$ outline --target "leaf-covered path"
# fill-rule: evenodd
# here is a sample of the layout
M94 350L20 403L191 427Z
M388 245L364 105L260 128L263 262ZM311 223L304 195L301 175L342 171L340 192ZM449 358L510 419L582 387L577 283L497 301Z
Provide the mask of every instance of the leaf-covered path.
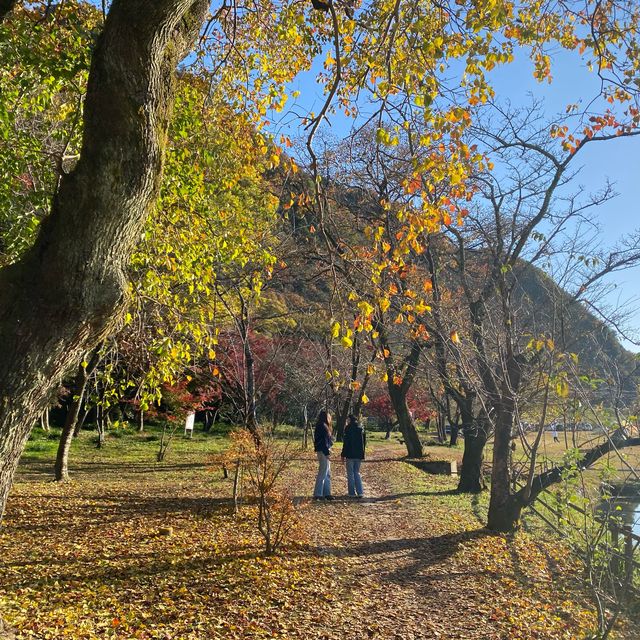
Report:
M484 501L452 494L454 479L426 474L400 459L400 445L376 442L363 469L367 496L362 502L345 498L344 468L334 463L334 502L313 502L309 499L316 465L312 453L304 453L286 480L296 491L304 529L303 539L277 557L263 557L251 507L234 516L229 505L230 484L210 462L213 447L223 447L223 440L177 441L166 464L152 463L154 443L129 435L97 451L88 437L76 443L71 483L59 485L50 481L52 453L40 443L25 457L0 536L0 612L18 630L18 639L60 639L231 640L269 638L308 640L403 639L578 639L594 624L594 615L583 593L576 591L577 570L556 540L536 541L525 531L511 539L490 535L482 527ZM160 535L168 524L173 534Z
M474 498L475 510L468 508L469 498L453 494L454 481L450 478L428 475L396 458L388 458L388 451L363 465L367 498L363 501L341 498L330 503L314 503L312 514L314 537L322 553L333 559L341 596L328 610L325 638L372 638L405 640L436 638L494 639L577 638L595 621L582 595L574 592L575 568L555 543L538 544L524 532L512 539L489 534L481 525L482 508ZM344 468L334 463L334 489L344 487Z

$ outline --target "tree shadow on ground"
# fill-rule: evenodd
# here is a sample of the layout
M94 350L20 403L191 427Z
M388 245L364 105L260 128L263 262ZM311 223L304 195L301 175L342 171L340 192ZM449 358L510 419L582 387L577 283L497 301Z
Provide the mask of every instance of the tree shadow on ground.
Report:
M164 473L169 473L173 471L200 470L208 468L213 466L202 463L175 463L144 461L139 462L113 463L96 461L70 464L70 476L93 476L97 474L117 472L124 475L142 475ZM22 479L34 478L40 481L49 479L53 480L53 461L43 461L39 458L32 458L28 455L23 455L21 462L22 466L18 475Z
M475 530L444 534L439 536L395 539L386 539L375 541L369 541L350 546L325 547L325 552L340 556L359 556L384 555L400 551L409 552L411 557L432 562L441 562L456 553L460 544L494 534L485 528L479 528Z
M29 569L39 565L60 566L61 570L54 575L58 583L92 583L108 585L121 584L131 587L133 583L144 583L156 576L175 576L175 581L179 581L185 576L212 571L220 567L234 563L250 562L265 555L253 547L233 549L232 553L222 554L213 552L198 558L193 558L183 555L167 559L156 553L135 553L118 555L117 562L110 563L110 559L97 558L94 554L83 561L76 559L68 561L52 558L46 558L39 562L14 563L6 566L25 567L21 578L12 582L11 589L36 588L45 586L52 581L50 576L35 577ZM65 572L62 567L68 567L69 571Z
M46 520L38 519L37 523L28 521L14 524L9 517L5 525L7 530L41 532L48 531L55 527L56 531L64 530L71 533L79 527L83 528L87 526L86 520L79 521L68 516L78 509L78 499L82 504L80 506L92 522L99 526L117 523L133 522L148 518L163 520L169 520L177 515L187 515L205 518L221 515L229 515L233 510L233 500L229 497L190 496L176 495L169 496L156 494L143 496L139 494L110 492L98 494L83 494L81 498L55 494L39 494L38 500L51 500L54 513ZM249 504L245 499L242 504Z
M327 555L333 555L337 557L368 558L362 565L370 570L373 562L377 575L384 581L411 588L416 592L425 593L435 588L435 582L440 590L446 582L459 586L465 581L479 575L494 576L490 570L469 571L468 568L455 571L457 565L446 562L458 553L464 552L460 546L495 534L484 528L479 528L474 530L443 534L438 536L380 540L341 547L322 547L321 552Z

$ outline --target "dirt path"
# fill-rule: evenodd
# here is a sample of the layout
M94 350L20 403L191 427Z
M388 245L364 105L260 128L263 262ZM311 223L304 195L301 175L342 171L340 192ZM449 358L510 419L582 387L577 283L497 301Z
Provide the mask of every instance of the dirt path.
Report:
M490 534L482 528L484 500L454 494L455 479L429 475L401 460L402 447L388 443L372 442L372 457L363 465L366 499L347 499L343 466L333 463L334 502L310 501L316 464L312 453L304 453L286 481L298 494L306 537L277 556L263 556L253 507L247 506L234 516L230 503L231 479L223 480L218 468L211 466L208 440L197 450L185 441L169 463L153 465L145 440L114 441L105 451L88 446L78 451L72 482L60 485L50 482L50 465L39 459L24 461L0 535L0 612L18 631L18 640L132 640L243 640L263 638L286 640L427 640L436 639L495 640L578 639L594 625L594 616L583 594L575 590L577 571L558 541L542 541L523 531L511 539ZM171 535L159 534L169 524Z
M571 593L570 577L573 567L555 553L554 545L540 546L523 533L512 540L489 534L469 509L469 497L453 496L454 481L447 477L429 476L399 459L391 459L378 456L363 465L366 498L362 502L340 496L332 502L312 503L311 508L312 534L321 552L333 560L338 590L336 602L327 611L327 628L322 638L372 638L406 640L437 638L455 639L576 638L593 618L580 594ZM333 468L334 495L346 493L344 469L339 462Z

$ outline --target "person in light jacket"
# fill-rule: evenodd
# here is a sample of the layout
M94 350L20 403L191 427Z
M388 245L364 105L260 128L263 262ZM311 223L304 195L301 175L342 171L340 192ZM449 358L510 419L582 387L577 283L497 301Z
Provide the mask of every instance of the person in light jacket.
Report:
M333 440L331 427L332 421L331 416L326 410L322 410L319 414L315 427L314 434L314 447L318 460L319 466L314 489L313 500L318 500L323 499L332 500L331 489L330 462L330 450L333 445Z
M361 462L365 459L366 437L366 433L354 415L350 415L344 435L343 447L341 455L342 459L345 460L348 485L348 495L361 498L363 497L363 489L360 468Z

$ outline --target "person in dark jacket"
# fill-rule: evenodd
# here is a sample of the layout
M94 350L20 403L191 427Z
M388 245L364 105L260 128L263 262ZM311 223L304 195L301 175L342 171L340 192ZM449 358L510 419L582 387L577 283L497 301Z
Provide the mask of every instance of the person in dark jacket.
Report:
M319 466L314 489L314 500L325 499L332 500L331 489L330 464L330 450L333 445L333 440L331 427L332 421L330 414L323 409L319 414L315 427L314 434L314 450L317 455Z
M363 497L363 489L360 468L361 462L365 459L366 437L366 433L354 415L350 415L344 435L343 447L341 455L342 459L345 460L348 485L348 495L361 498Z

